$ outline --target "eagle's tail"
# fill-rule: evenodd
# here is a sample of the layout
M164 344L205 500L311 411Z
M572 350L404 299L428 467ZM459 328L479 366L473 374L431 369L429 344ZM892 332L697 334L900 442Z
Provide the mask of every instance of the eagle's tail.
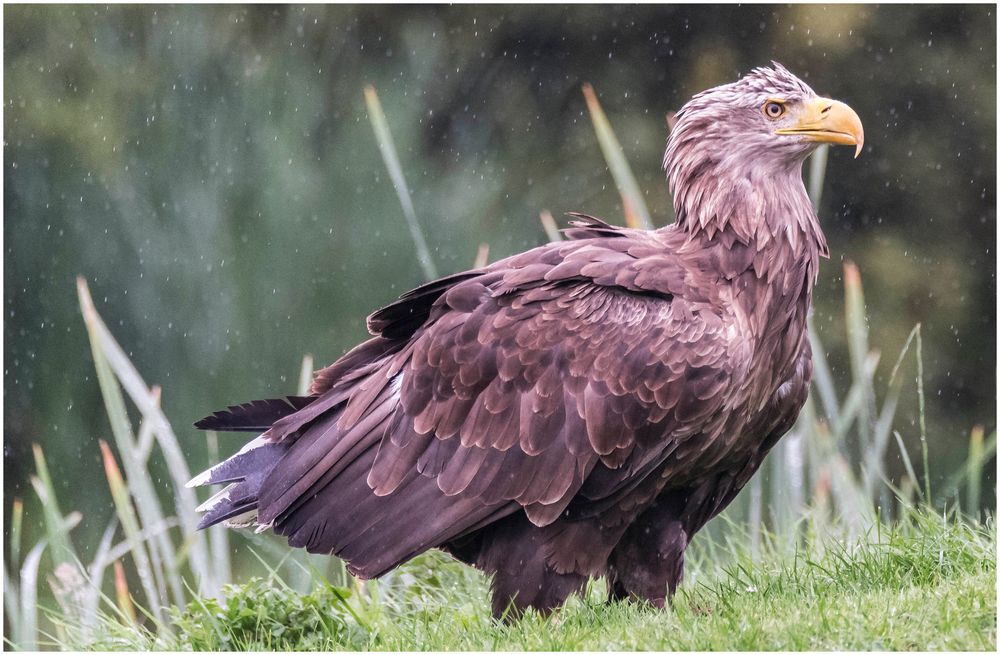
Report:
M253 401L245 404L230 406L225 410L217 412L196 422L195 427L202 430L263 432L268 429L278 420L303 408L317 399L312 396L290 396L286 398Z
M196 476L187 483L188 487L218 484L228 484L196 509L206 513L197 527L200 529L222 522L229 527L244 527L256 525L258 497L263 482L291 445L288 441L274 442L259 436L247 444L236 454ZM258 401L228 408L198 421L195 426L205 430L265 432L276 421L303 408L315 398L309 397L290 397L286 399Z
M246 527L256 524L258 499L262 483L289 447L289 442L272 443L260 436L246 444L238 453L191 479L186 486L193 487L214 484L227 484L227 486L198 507L197 511L206 513L197 527L201 529L222 522L229 527Z

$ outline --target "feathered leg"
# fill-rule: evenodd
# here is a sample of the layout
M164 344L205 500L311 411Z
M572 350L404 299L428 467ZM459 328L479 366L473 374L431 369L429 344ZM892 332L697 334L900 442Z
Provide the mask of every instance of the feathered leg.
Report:
M563 605L570 595L582 592L588 576L575 573L558 573L545 563L540 556L535 555L525 560L521 568L510 567L497 571L492 582L492 608L493 616L508 621L520 618L529 606L545 616Z
M492 575L492 609L494 617L508 621L519 618L529 606L545 616L560 607L570 595L581 592L598 560L602 565L618 535L607 538L596 526L581 523L565 524L559 522L543 527L534 526L522 512L498 521L478 532L445 545L444 549L462 561L469 563ZM559 554L565 556L566 561L561 561Z
M494 575L491 582L493 616L509 621L521 617L527 608L532 607L543 615L547 615L562 605L569 596L582 590L588 577L572 571L560 573L546 560L547 542L547 530L532 525L521 513L491 526L492 538L483 542L484 548L477 557L476 567Z
M684 552L689 542L689 535L682 520L683 503L671 498L662 498L642 514L633 522L611 554L608 571L609 601L631 599L645 601L660 609L664 607L666 599L674 594L683 577Z

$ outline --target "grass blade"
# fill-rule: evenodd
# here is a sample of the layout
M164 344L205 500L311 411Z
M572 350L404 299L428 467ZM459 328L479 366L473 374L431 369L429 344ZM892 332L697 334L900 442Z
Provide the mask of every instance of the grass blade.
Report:
M145 458L138 448L132 430L123 395L117 379L110 367L92 321L87 321L87 327L91 343L93 360L106 411L125 471L129 492L134 498L140 525L152 526L164 522L164 515L150 477L145 468ZM165 597L168 584L173 602L181 606L185 600L179 574L175 551L168 534L162 532L149 542L150 569L159 597ZM153 399L159 408L159 393L153 392ZM151 432L153 423L147 419L143 422Z
M148 603L154 616L159 618L163 617L159 594L155 586L153 570L142 539L139 521L132 506L129 492L116 461L107 443L101 439L100 445L105 473L107 478L118 517L130 547L133 560Z
M760 553L760 537L763 525L763 519L762 504L763 502L762 475L756 475L751 478L749 491L748 526L750 533L750 556L753 561L759 561Z
M152 421L142 418L136 438L136 458L144 467L148 461L155 441L155 433ZM161 393L161 389L158 385L154 385L150 390L154 396L157 407L159 407Z
M810 157L809 174L809 183L808 194L814 209L818 212L824 184L829 147L826 143L818 147Z
M981 426L975 426L970 435L970 443L969 454L963 466L949 477L947 481L941 488L941 498L948 500L954 498L959 499L963 482L965 483L966 499L966 513L972 516L978 517L982 503L981 495L981 479L984 465L995 454L997 447L997 435L995 430L986 438Z
M781 499L776 505L783 508L783 524L779 525L776 531L777 536L784 538L789 544L794 544L796 537L796 521L801 516L805 506L805 454L804 435L796 430L785 436L778 444L781 458L775 461L782 470L781 478L784 485L779 489L781 495L774 498Z
M489 244L485 242L481 242L478 247L476 256L473 263L473 268L476 269L484 267L488 264L490 248Z
M854 539L863 533L866 527L874 523L873 507L870 499L863 494L863 489L854 476L846 459L843 455L836 453L831 460L831 470L833 474L831 478L832 488L834 496L837 500L839 516L849 531L850 538Z
M862 396L858 414L859 454L863 455L872 445L874 429L873 425L875 400L871 376L867 374L865 364L869 354L867 317L865 306L860 274L856 265L849 261L844 263L845 314L852 378L861 391Z
M847 434L851 426L860 410L861 400L861 389L859 385L855 384L851 388L843 404L840 414L837 421L831 424L832 447L837 449L843 446Z
M914 485L915 492L922 498L923 493L919 486L918 478L913 467L912 463L901 436L898 431L892 431L901 454L901 457L908 475Z
M31 550L26 557L20 573L21 608L20 615L21 637L20 649L28 651L38 651L37 640L38 634L37 607L37 586L39 567L42 554L48 543L46 539L42 539Z
M994 430L989 436L984 439L981 449L976 460L969 456L963 466L952 474L941 488L940 495L943 499L948 500L959 497L963 483L968 484L968 476L973 475L981 475L983 466L997 451L997 434ZM977 467L978 471L974 472L973 467Z
M89 585L83 609L83 625L89 628L95 625L105 569L109 560L108 555L117 525L117 519L113 517L103 534L95 553L94 559L88 569Z
M416 215L414 207L386 118L375 89L369 85L364 88L364 95L370 121L376 136L380 152L400 201L417 253L419 262L425 276L429 280L438 278L438 274Z
M20 604L19 605L20 596L18 590L13 581L8 574L6 562L4 562L2 570L3 580L3 598L4 610L7 617L7 624L10 629L9 635L5 635L5 639L9 639L16 649L21 649L21 644L24 638L22 632L23 626L21 625Z
M928 504L932 504L932 498L930 490L930 478L928 456L928 450L926 434L925 411L925 399L923 383L924 374L923 369L921 325L917 324L916 328L917 356L917 377L919 422L923 469L925 480L925 498Z
M209 564L208 544L205 535L197 530L197 499L194 491L184 485L192 477L175 435L159 404L159 394L153 392L145 383L124 351L114 338L96 311L86 281L80 276L77 280L78 296L83 316L93 343L97 343L103 357L125 391L147 421L151 423L158 444L165 459L173 487L177 515L180 520L185 543L190 554L191 568L203 593L212 594L219 588Z
M313 378L313 372L314 362L312 354L304 354L301 366L297 388L297 394L302 396L307 394ZM211 461L219 461L216 456Z
M22 538L23 512L24 508L23 503L20 499L15 498L12 503L10 530L9 561L11 570L16 571L20 568L20 554Z
M919 330L919 324L916 324L911 330L897 358L890 375L890 386L894 384L897 380L898 372L905 356L909 349L911 344Z
M825 351L814 327L811 314L807 319L808 333L812 348L814 369L813 384L819 394L822 405L827 418L831 423L839 420L840 408L837 400L833 378L827 359Z
M113 563L115 587L117 605L121 611L133 625L138 623L136 612L129 591L124 569L120 561L116 559Z
M550 242L562 241L562 236L552 214L547 210L543 210L540 214L540 220L547 237Z
M32 476L31 482L42 504L47 537L50 548L50 552L54 568L63 563L76 564L78 558L64 529L64 517L59 507L54 487L41 447L34 443L32 447L37 476Z
M178 521L175 517L171 517L164 520L161 524L142 528L138 535L140 543L147 543L149 539L178 525ZM108 549L105 555L104 561L105 565L116 559L122 559L131 552L131 544L127 539L119 543Z
M979 516L984 438L985 432L983 426L977 425L972 430L970 436L969 454L967 460L968 474L966 488L966 513L975 517Z
M820 420L817 416L814 397L810 394L807 398L792 430L802 435L803 453L803 497L806 493L806 490L812 488L815 492L815 484L818 479L820 466L825 460L821 453L822 444L818 443L821 429ZM812 503L815 499L815 494L811 494L807 502ZM807 501L804 497L803 504L805 505Z
M898 356L891 373L887 391L880 411L875 422L873 441L867 451L863 453L865 470L870 473L866 478L866 491L871 498L876 493L875 484L886 479L885 473L884 458L887 449L893 421L902 389L902 379L898 374L903 360L917 332L917 326L913 327ZM884 508L888 504L883 502Z
M589 84L584 84L582 89L598 141L606 162L621 196L626 223L630 228L653 229L653 224L642 194L624 154L623 150L600 104L593 87Z

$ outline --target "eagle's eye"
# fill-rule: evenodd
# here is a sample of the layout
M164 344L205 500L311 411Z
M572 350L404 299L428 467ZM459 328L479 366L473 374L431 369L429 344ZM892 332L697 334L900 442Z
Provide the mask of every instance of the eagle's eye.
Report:
M766 116L772 119L780 118L785 112L785 108L784 103L770 99L763 107L763 111Z

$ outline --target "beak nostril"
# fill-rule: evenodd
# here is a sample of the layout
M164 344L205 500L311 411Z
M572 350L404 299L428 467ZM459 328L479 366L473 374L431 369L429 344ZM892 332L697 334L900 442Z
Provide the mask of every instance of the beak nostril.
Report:
M826 107L821 110L821 114L826 114L832 109L833 105L827 105Z

